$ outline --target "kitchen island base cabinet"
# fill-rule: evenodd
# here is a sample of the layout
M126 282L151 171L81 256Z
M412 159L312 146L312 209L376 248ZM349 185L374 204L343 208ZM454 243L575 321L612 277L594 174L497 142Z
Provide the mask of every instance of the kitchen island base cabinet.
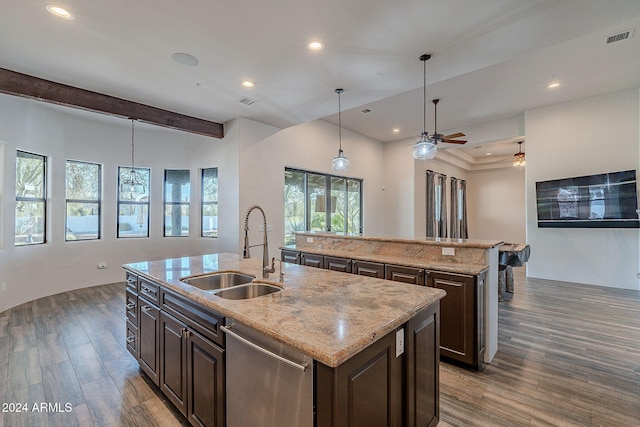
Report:
M336 368L331 368L321 363L316 362L316 427L366 427L409 426L413 427L436 426L439 421L439 308L437 304L421 311L402 328L387 335ZM404 336L404 352L397 351L398 330Z
M473 276L459 274L435 272L429 272L427 283L428 286L445 290L448 294L440 301L441 311L441 326L440 353L447 361L480 370L484 367L483 361L485 349L484 329L484 299L485 291L484 287L485 273Z

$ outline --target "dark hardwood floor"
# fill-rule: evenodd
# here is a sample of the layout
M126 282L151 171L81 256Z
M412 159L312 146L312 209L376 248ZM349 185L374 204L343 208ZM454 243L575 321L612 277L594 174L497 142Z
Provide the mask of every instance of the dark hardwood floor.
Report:
M441 363L441 426L640 426L640 292L525 278L522 269L517 269L514 300L499 304L499 350L492 364L479 373ZM187 426L186 420L149 384L125 349L124 338L125 313L124 284L113 284L83 289L40 299L0 313L0 426ZM16 403L22 410L26 402L26 412L17 412Z

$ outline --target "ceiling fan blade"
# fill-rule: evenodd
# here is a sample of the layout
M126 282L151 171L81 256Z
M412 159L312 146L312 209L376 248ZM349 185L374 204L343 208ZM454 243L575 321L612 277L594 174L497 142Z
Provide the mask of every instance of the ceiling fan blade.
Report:
M456 144L464 144L468 142L464 140L455 140L443 139L443 142L447 143Z
M463 133L459 133L461 132L457 133L456 133L448 135L443 136L443 139L450 139L462 137L467 136Z

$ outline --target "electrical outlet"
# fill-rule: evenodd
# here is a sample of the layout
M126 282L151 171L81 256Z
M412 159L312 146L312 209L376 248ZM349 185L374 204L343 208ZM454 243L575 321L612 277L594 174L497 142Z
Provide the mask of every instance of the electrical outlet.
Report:
M442 250L442 255L447 256L455 256L455 248L449 248L443 247Z
M273 230L273 225L267 225L267 232L272 232Z
M105 262L100 262L99 264L98 262L97 268L100 269L106 269L107 267L107 263Z
M396 332L396 357L398 357L404 353L404 330L403 328Z
M7 289L7 282L2 282L1 287L1 291L6 291Z
M313 243L313 237L307 237L306 240L307 243Z
M264 225L259 225L258 228L258 232L262 233L263 231L264 233Z

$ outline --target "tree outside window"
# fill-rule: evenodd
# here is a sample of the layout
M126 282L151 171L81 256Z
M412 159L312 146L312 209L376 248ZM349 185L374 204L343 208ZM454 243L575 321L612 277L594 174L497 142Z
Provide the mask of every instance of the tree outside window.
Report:
M65 241L90 240L100 239L101 221L101 165L91 163L67 160L66 165L66 226Z
M21 151L17 151L16 162L16 197L15 220L15 245L20 246L46 243L46 157L41 155Z

